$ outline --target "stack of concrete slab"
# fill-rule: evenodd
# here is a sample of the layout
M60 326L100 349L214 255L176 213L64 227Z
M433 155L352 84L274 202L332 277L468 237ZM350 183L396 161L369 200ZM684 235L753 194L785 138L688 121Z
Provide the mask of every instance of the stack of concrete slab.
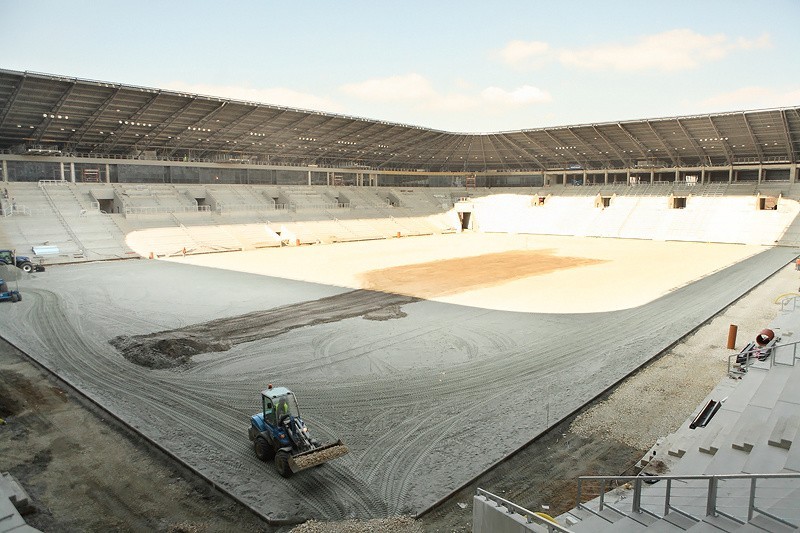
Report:
M18 482L7 472L0 474L0 533L12 532L15 533L31 533L38 532L39 530L27 525L22 515L32 511L33 509L28 495Z

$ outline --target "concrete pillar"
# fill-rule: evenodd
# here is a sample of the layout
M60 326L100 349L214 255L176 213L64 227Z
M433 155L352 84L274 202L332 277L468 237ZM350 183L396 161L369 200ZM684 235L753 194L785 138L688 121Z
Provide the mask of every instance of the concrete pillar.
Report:
M309 170L307 173L307 177L308 185L311 186L312 184L312 172Z
M650 184L653 185L655 181L655 171L651 169L650 174Z
M675 170L675 174L674 181L677 182L678 182L680 178L680 173L679 169L677 169Z
M5 183L9 182L8 177L7 162L6 160L2 160L2 181Z
M563 185L565 185L566 187L568 180L568 176L566 172L564 172L563 175Z
M733 183L733 167L729 167L729 184Z
M60 167L60 177L61 181L65 181L65 178L64 163L62 162L59 163Z
M761 183L763 179L763 165L760 164L758 170L758 184L762 184Z
M790 164L789 175L789 179L790 183L794 183L797 182L798 175L798 165L796 164L792 164L791 166ZM5 161L3 162L4 172L4 177L5 175Z
M75 166L74 162L70 162L71 182L74 183L76 182L75 170Z
M608 185L608 173L607 169L604 173L604 184L607 185Z
M583 176L583 180L582 182L583 186L586 186L587 182L587 173L584 169Z
M700 181L701 184L705 184L705 168L701 168Z
M626 184L629 185L630 185L630 181L631 173L629 168L626 172Z
M108 164L105 165L106 175L106 183L110 183L110 165Z

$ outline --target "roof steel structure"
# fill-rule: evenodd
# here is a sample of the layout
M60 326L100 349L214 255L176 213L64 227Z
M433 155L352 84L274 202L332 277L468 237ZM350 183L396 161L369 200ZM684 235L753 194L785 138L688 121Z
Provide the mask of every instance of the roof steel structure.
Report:
M800 155L800 107L638 120L490 133L458 133L348 116L150 88L37 73L0 70L0 149L23 154L94 154L100 157L130 156L157 159L177 159L381 170L422 170L432 172L539 171L567 169L601 170L643 167L715 167L742 164L796 163Z

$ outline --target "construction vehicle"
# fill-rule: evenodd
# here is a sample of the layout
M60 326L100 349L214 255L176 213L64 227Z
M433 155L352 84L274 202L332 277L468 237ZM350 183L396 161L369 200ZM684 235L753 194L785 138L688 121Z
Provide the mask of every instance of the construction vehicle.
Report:
M13 250L0 250L0 264L13 265L27 273L34 272L41 272L45 271L45 267L41 265L36 265L31 261L29 257L16 255Z
M22 297L18 290L11 290L3 279L0 279L0 302L5 301L10 301L14 303L21 301Z
M262 412L253 415L248 433L250 439L253 443L256 456L263 461L274 460L275 467L280 475L287 478L298 472L324 463L347 454L350 450L339 440L329 445L322 445L310 436L308 428L301 418L298 403L293 393L286 387L274 387L270 384L267 389L261 391Z

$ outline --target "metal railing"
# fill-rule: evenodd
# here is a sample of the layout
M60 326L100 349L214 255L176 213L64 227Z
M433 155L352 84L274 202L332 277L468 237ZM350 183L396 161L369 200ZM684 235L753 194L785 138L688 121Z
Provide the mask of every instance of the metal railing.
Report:
M762 347L757 346L749 350L744 350L737 353L730 354L727 361L728 375L736 371L735 365L738 365L745 373L747 368L757 368L767 370L775 366L794 366L800 357L798 353L798 347L799 341L778 345L774 341ZM792 350L792 356L788 362L784 362L776 360L776 354L778 350L784 351L790 347ZM766 362L768 366L764 367L753 366L756 361ZM744 356L744 362L734 364L734 360Z
M130 207L125 207L124 211L125 215L148 214L161 214L184 213L196 212L199 211L199 206L134 206Z
M518 514L524 517L527 523L533 523L547 528L548 533L558 532L561 533L573 533L572 530L566 528L545 518L537 513L515 504L510 501L493 494L483 489L477 488L477 495L482 496L495 503L496 506L502 506L506 508L508 514Z
M38 180L38 185L41 189L42 188L46 185L65 185L69 184L69 182L65 180Z
M674 498L689 498L693 501L705 499L704 512L706 516L722 516L740 524L748 523L757 513L792 528L800 527L785 518L768 511L757 503L760 489L769 495L763 497L767 504L774 504L798 486L785 483L783 487L767 486L766 480L797 480L800 484L800 474L789 474L778 473L774 474L690 475L638 476L580 476L577 482L577 500L576 507L602 517L601 512L606 508L623 516L630 516L614 505L606 503L606 495L621 484L631 488L631 513L646 514L658 520L673 512L697 522L703 518L672 504ZM736 497L726 496L735 502L735 508L742 509L746 506L746 514L738 516L720 509L720 489L723 483L732 480L747 480L747 496ZM661 481L665 483L663 494L649 490L648 494L663 499L657 511L646 508L642 501L642 489ZM588 481L599 485L598 509L593 509L589 504L581 502ZM701 487L690 487L686 484L691 481L700 481ZM683 484L678 489L673 485L677 482ZM745 499L747 505L741 506ZM762 484L759 488L759 480Z

